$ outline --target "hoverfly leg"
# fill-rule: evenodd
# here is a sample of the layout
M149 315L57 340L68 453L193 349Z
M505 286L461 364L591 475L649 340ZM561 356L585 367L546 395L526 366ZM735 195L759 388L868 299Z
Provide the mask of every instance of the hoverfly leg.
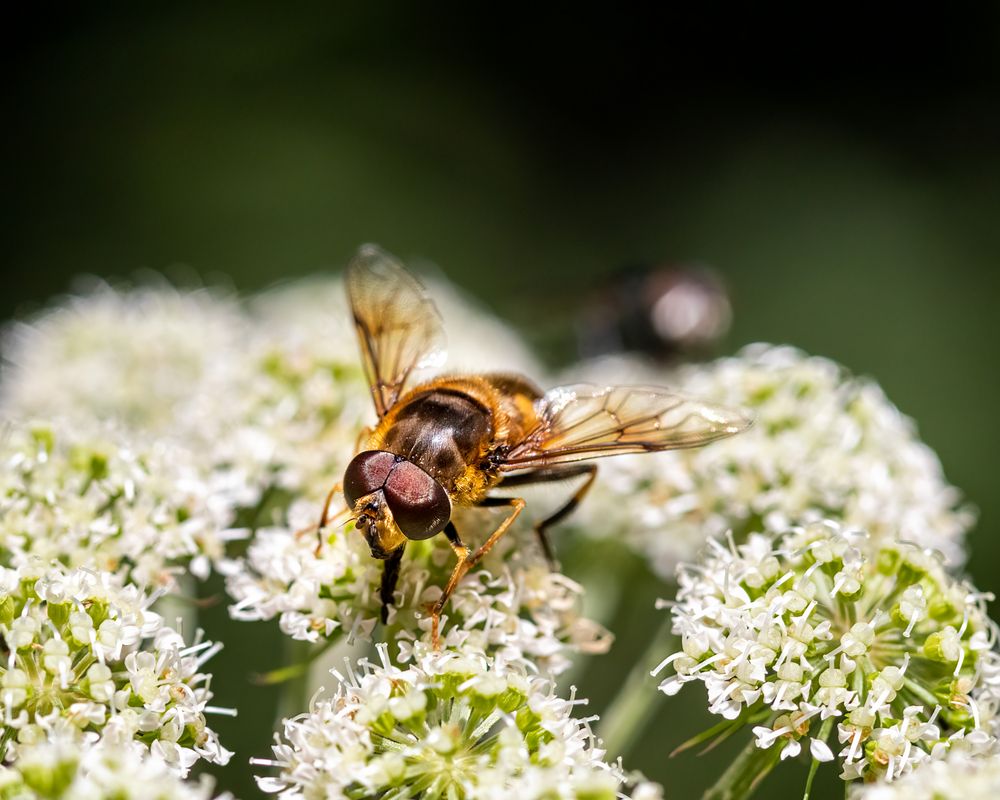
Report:
M500 484L501 488L555 482L574 478L583 475L587 477L565 504L535 525L535 532L544 555L551 570L557 571L559 566L547 534L547 529L561 521L571 514L587 494L596 479L597 465L591 464L579 464L567 466L543 468L530 472L505 478Z
M453 521L449 521L444 530L445 535L449 542L461 559L468 555L469 549L461 540ZM461 553L458 551L465 551Z
M333 497L337 494L341 492L342 488L341 484L337 483L330 490L325 500L318 525L320 529L325 528L329 521L329 510Z
M499 526L475 552L470 555L468 559L470 567L475 566L492 548L508 530L525 506L525 501L521 498L486 498L477 504L480 507L513 507L511 514L503 520Z
M381 603L380 619L383 625L387 623L389 606L394 604L394 592L398 581L405 544L392 552L389 558L384 561L379 595Z
M448 598L468 569L467 563L472 551L462 541L453 522L449 521L443 531L457 557L457 562L452 574L439 599L431 606L430 611L432 618L432 645L435 650L440 650L439 628L440 624L440 616Z
M486 498L479 506L500 506L513 507L513 511L503 520L497 528L477 550L473 552L462 542L453 524L449 522L445 529L445 533L458 559L451 576L440 597L431 609L432 621L432 645L435 650L440 650L440 638L439 633L441 613L449 598L465 574L485 556L507 531L526 505L522 498Z
M340 492L342 488L340 483L333 485L325 500L319 520L317 528L317 545L315 553L317 559L320 554L323 542L323 530L327 527L329 520L329 510L334 496Z
M592 464L579 466L579 474L586 474L586 479L572 496L567 503L552 514L539 522L535 527L535 531L551 571L558 571L559 567L546 532L548 528L560 522L572 513L586 495L595 481L597 472L597 466Z

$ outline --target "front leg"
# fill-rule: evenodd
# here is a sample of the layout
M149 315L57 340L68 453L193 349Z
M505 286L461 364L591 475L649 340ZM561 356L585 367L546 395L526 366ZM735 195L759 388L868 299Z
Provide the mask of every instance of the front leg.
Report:
M449 521L445 527L444 532L451 546L457 557L457 563L439 599L431 606L430 611L432 618L432 645L435 650L440 650L439 628L441 612L448 598L468 568L466 564L470 555L471 551L462 541L453 522Z
M315 551L315 555L318 559L321 553L323 542L323 531L327 526L329 522L329 512L332 501L336 494L342 491L341 483L337 483L331 488L326 497L316 529L317 539L317 543Z
M486 506L506 506L514 508L510 514L502 521L498 527L476 551L471 551L460 539L453 523L449 522L445 529L445 533L458 559L451 576L440 597L431 609L432 619L432 645L435 650L440 650L440 640L439 631L441 614L450 596L466 573L480 561L504 535L525 506L525 501L520 498L488 498L479 505Z

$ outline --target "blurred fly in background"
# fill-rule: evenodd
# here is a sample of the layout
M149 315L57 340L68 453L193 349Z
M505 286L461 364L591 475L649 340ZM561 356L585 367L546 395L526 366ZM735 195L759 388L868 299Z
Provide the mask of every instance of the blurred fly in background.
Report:
M716 351L731 326L732 311L727 289L720 275L706 265L666 264L629 266L618 271L591 292L575 326L579 353L583 359L623 352L641 353L663 363L709 357Z

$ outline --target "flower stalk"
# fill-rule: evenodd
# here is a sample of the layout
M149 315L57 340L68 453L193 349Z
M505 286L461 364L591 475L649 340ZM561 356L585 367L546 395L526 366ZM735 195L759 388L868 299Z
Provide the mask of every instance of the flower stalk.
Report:
M660 624L645 650L632 666L625 681L603 714L598 729L608 753L618 756L625 756L656 715L662 705L662 695L652 692L651 668L676 638L671 631L670 619L666 619Z
M781 753L777 748L759 749L752 739L715 783L703 795L702 800L745 800L751 797L761 783L779 762Z

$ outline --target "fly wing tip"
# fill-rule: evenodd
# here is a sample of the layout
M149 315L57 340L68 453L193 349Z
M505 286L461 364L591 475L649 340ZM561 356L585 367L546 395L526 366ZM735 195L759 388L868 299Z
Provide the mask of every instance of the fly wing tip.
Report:
M393 265L401 267L393 255L380 246L371 242L360 245L347 266L347 273L356 273L369 272L373 270L384 269L384 265Z
M751 428L755 422L753 415L746 411L741 409L733 409L730 413L730 421L726 428L726 432L734 435L745 431Z
M357 257L362 258L372 258L384 254L384 250L376 244L369 242L359 245L357 252Z
M730 436L744 432L753 426L755 419L747 410L723 406L714 406L712 410L712 415L717 426L717 429L722 436Z

